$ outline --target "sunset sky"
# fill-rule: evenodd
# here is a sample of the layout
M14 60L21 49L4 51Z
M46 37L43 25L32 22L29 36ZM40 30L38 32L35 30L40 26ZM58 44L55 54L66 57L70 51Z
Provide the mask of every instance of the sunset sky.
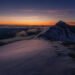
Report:
M9 24L13 25L11 24L22 25L53 25L60 20L62 20L72 25L75 25L75 0L0 0L0 24L7 24L11 25Z

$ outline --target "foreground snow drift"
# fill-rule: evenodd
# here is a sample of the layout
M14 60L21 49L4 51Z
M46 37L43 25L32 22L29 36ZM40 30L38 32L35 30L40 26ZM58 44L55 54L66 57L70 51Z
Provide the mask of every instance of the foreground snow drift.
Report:
M14 43L4 46L0 48L0 60L5 60L16 59L23 58L24 56L24 58L28 56L37 54L41 52L42 51L43 52L47 50L47 49L51 49L50 51L52 55L52 51L54 53L52 50L51 48L53 47L49 44L50 43L42 40L24 40L26 41L22 41Z
M0 47L0 75L75 75L74 68L75 65L73 63L70 58L67 54L68 54L68 49L61 45L57 43L48 42L48 41L41 40L35 39L37 40L29 40L21 41L14 43L10 44ZM59 55L58 57L59 53L61 53L60 57Z

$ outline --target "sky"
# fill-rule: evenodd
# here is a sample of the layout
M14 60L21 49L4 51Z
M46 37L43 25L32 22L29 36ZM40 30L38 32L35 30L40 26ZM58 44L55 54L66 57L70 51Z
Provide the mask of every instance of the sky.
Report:
M0 0L0 24L4 24L15 25L13 24L20 25L53 25L60 20L62 20L72 25L75 25L75 0Z

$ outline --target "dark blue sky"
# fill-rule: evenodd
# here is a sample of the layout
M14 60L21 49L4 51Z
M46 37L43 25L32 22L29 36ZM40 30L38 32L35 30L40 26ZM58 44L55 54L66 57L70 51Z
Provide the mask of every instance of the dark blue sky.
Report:
M0 17L1 15L0 21L3 15L4 16L11 16L9 17L14 16L25 16L23 17L32 16L46 16L46 19L55 19L53 20L58 19L59 20L60 19L67 20L71 20L75 21L75 0L0 0Z
M10 9L8 10L15 9L75 9L75 0L0 0L0 9Z

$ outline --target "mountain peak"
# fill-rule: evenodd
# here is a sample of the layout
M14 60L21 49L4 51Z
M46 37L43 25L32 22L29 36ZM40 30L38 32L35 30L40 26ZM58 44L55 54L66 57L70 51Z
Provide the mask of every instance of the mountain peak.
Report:
M66 22L62 21L60 21L56 23L56 26L65 27L65 26L69 26Z

